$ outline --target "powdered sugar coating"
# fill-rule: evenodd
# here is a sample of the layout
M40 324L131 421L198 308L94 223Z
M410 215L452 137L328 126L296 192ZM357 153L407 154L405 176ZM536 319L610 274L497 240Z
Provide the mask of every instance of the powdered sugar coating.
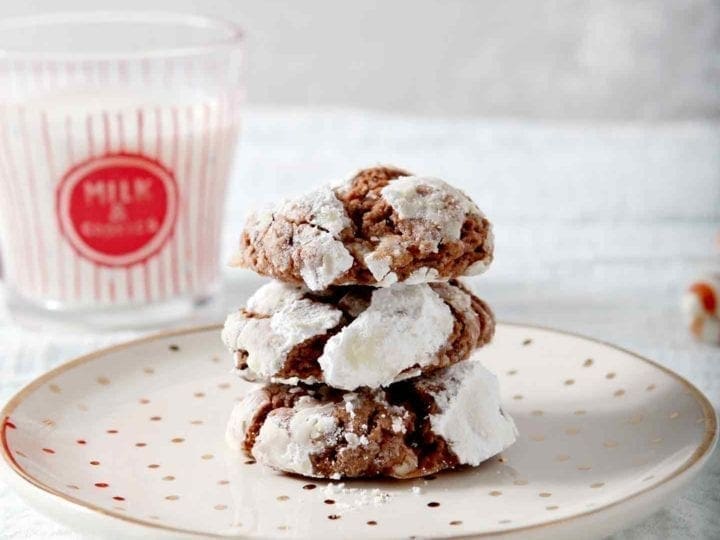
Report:
M296 376L288 377L278 377L274 376L269 379L271 383L277 383L296 386L300 383L309 384L317 384L321 382L316 378L311 376L301 378ZM255 380L253 374L248 370L240 370L244 379L251 382Z
M264 389L259 389L248 394L234 407L229 420L227 424L225 436L228 446L235 450L239 450L243 448L246 434L255 416L265 405L269 403L269 397Z
M354 259L342 242L334 238L326 232L320 229L306 225L299 225L293 240L297 256L300 263L300 274L305 284L312 290L320 290L325 288L352 266Z
M405 439L405 433L414 429L413 415L403 406L388 404L386 391L364 389L359 393L339 391L323 385L312 388L270 385L258 391L246 395L236 407L227 429L229 443L234 448L241 448L263 464L278 470L315 477L333 478L383 475L403 477L418 471L418 457L412 441Z
M405 426L400 417L395 417L392 421L392 426L393 432L398 433L403 433L407 432Z
M346 487L345 483L336 484L330 483L323 490L324 494L335 499L335 503L334 507L340 510L356 510L363 507L370 506L379 506L388 502L392 497L390 493L376 488L369 489L363 488L352 488Z
M410 274L403 283L408 284L426 283L431 282L439 281L440 277L438 272L435 268L421 267Z
M479 260L474 263L467 268L465 274L467 276L471 276L478 275L482 274L487 271L489 267L489 263L484 260Z
M288 353L297 345L316 335L321 335L338 324L343 313L332 306L302 298L303 290L274 280L260 288L248 301L248 309L254 314L248 317L245 310L230 314L227 318L221 336L227 347L234 351L242 350L247 352L245 363L259 377L268 379L275 376L281 369Z
M477 465L511 445L516 440L517 430L511 417L502 410L500 402L499 385L496 377L478 362L469 360L451 366L433 376L418 381L418 386L425 386L433 397L439 410L437 414L431 415L430 419L433 432L443 437L462 464Z
M420 220L425 222L439 233L436 237L437 244L441 241L455 241L460 239L462 226L468 215L473 214L482 216L481 212L472 200L460 190L451 186L442 180L435 178L410 176L399 178L390 183L381 190L382 195L397 213L400 219Z
M325 186L297 199L289 201L281 206L279 213L292 222L306 222L310 225L299 225L293 241L298 248L298 256L300 263L300 273L307 286L312 290L320 290L331 284L335 279L352 266L354 259L339 238L340 232L351 224L342 204L329 187Z
M430 286L423 284L414 286L402 285L375 290L368 308L357 317L354 321L328 340L318 361L322 369L325 382L333 387L352 390L360 386L378 387L390 384L406 369L417 365L422 367L432 363L438 350L446 343L454 324L454 318L448 306Z
M328 186L324 186L300 197L285 201L272 210L266 210L251 214L246 222L245 230L251 243L263 245L267 253L271 253L273 266L280 272L288 271L291 267L297 267L304 282L312 290L319 290L325 288L352 266L354 259L339 237L341 232L351 224L343 205ZM244 265L244 255L241 250L233 259L231 265Z
M363 260L366 266L376 280L379 286L388 286L397 282L397 275L391 271L391 267L390 265L392 261L390 257L380 255L376 252L370 252L365 255Z
M304 291L300 288L296 287L277 281L270 281L256 290L254 294L247 300L246 306L247 310L256 313L265 314L269 314L281 309L302 297Z
M334 404L321 404L309 396L302 396L292 409L276 409L268 415L259 432L252 450L252 455L259 462L270 467L307 476L316 476L311 460L311 455L323 450L328 446L330 440L337 437L337 420L332 413Z
M350 221L341 202L337 198L333 190L328 186L323 186L296 199L289 200L282 204L278 212L290 221L299 223L306 222L328 233L334 237L338 236L342 230L350 226Z

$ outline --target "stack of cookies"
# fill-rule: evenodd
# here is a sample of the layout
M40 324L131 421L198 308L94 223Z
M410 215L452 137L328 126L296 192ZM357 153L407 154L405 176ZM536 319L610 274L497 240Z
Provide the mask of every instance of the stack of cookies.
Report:
M414 176L395 167L377 167L363 170L342 185L324 187L249 217L234 264L275 279L257 290L245 307L227 318L221 338L234 354L235 368L243 378L264 383L235 406L227 428L227 443L274 469L313 477L338 478L385 476L400 478L418 477L463 464L477 465L513 443L517 433L512 419L501 409L497 379L475 360L469 359L473 351L492 340L495 320L489 307L456 279L460 276L483 273L493 259L493 237L490 223L470 198L440 179Z

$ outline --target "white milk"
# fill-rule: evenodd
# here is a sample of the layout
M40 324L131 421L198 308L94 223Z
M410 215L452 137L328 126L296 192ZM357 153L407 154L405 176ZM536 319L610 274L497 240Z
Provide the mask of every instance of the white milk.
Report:
M215 288L219 275L219 240L225 191L238 131L237 95L165 95L125 90L54 93L51 97L0 103L0 240L2 244L4 276L15 294L38 305L72 309L136 305L182 298L202 298Z

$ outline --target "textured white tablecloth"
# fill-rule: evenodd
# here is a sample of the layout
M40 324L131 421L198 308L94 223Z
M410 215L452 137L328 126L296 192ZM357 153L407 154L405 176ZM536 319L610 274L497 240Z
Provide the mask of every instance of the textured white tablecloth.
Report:
M556 327L610 341L658 361L687 377L707 394L717 409L720 405L720 349L693 342L684 328L677 305L679 296L691 278L703 268L720 267L720 254L714 243L720 228L720 125L707 123L648 125L555 125L475 120L425 120L344 110L306 111L288 110L249 110L229 200L224 242L229 253L247 207L338 177L362 165L388 161L424 173L441 176L467 189L496 224L497 260L487 275L475 280L474 287L491 303L500 319ZM0 310L0 403L44 370L86 351L133 336L129 333L110 335L61 335L17 329ZM706 470L674 504L615 536L620 539L671 538L720 538L720 462L715 456ZM0 483L0 538L73 538L77 535L37 514ZM242 272L228 273L225 297L201 318L221 321L224 311L241 303L255 278Z

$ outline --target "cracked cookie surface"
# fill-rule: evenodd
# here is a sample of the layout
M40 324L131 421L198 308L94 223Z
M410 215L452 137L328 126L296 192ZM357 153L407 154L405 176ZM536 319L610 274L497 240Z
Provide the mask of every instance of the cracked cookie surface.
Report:
M249 393L236 406L228 423L226 437L229 445L250 455L264 465L283 471L307 476L338 479L343 478L385 476L404 478L422 476L461 465L477 465L514 443L517 432L513 420L501 409L497 379L476 361L466 361L438 371L431 376L400 382L385 389L362 389L356 392L348 392L321 385L316 386L271 384Z
M303 382L311 384L321 382L340 389L351 390L364 386L375 388L422 374L465 360L473 350L489 342L494 334L494 317L488 306L457 281L378 288L362 286L334 287L320 293L274 280L260 288L248 301L246 307L228 316L222 334L223 341L235 355L235 367L245 379L291 383Z
M362 285L387 286L398 282L423 283L482 273L493 260L493 235L490 223L474 202L463 193L440 179L414 176L404 170L388 166L361 170L346 183L335 187L326 186L300 197L284 202L272 209L253 213L249 216L241 236L240 246L231 263L289 283L301 284L312 290L320 290L332 285Z

